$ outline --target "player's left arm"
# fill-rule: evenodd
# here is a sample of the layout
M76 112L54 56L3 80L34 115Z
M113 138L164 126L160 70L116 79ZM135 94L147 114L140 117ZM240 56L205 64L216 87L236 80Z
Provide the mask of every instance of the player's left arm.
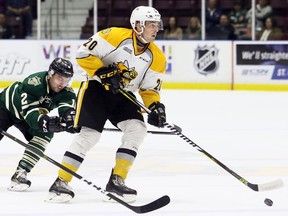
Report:
M152 55L153 53L152 62L145 74L145 77L140 87L139 93L146 107L149 107L152 103L156 102L160 102L160 93L162 86L163 81L166 70L166 58L162 51L157 47L153 43L150 48L151 50Z
M148 114L148 123L154 126L159 127L164 127L164 123L166 122L166 115L165 108L164 104L160 102L160 92L162 85L162 75L153 73L152 73L147 77L145 77L145 81L149 76L151 76L149 80L148 78L147 81L143 83L143 88L139 89L139 93L146 107L152 111Z
M148 107L154 102L160 102L161 98L160 99L160 94L162 86L163 80L163 74L162 74L148 70L142 83L139 93L143 101L145 106Z
M148 116L148 123L157 127L164 127L164 123L166 122L166 115L165 108L164 104L160 102L160 93L162 86L164 76L166 67L166 61L165 57L162 57L165 55L157 55L161 57L159 57L153 62L152 62L151 66L148 70L145 75L145 78L139 91L140 96L141 96L145 106L152 111L151 112Z

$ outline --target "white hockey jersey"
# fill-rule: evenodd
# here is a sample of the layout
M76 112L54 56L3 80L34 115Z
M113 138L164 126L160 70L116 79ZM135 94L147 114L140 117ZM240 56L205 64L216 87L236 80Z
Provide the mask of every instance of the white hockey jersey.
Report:
M137 49L136 38L135 32L131 29L113 27L101 31L89 38L78 50L76 56L78 64L86 71L90 78L94 77L96 71L101 67L113 64L117 64L121 71L126 71L130 79L124 79L125 86L125 90L133 92L139 90L139 94L140 94L144 103L147 107L155 101L160 101L160 91L166 67L166 58L164 54L154 43L149 43L140 53ZM101 82L100 79L97 81Z

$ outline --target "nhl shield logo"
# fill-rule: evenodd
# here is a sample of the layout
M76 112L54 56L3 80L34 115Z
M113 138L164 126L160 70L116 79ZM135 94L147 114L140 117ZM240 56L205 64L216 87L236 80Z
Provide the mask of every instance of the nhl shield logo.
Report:
M218 49L213 45L214 46L210 46L204 45L206 46L200 47L199 44L197 48L195 51L195 58L194 65L197 71L201 74L206 75L216 72L219 66L218 53Z

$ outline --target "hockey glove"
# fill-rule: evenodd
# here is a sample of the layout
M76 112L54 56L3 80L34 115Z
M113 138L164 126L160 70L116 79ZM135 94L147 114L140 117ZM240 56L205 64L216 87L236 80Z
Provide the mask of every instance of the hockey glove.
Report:
M65 127L62 126L60 122L60 118L57 116L53 116L49 117L48 115L42 115L39 120L38 123L39 128L44 132L61 132L65 130Z
M148 123L154 126L159 127L164 127L164 123L166 122L166 117L165 108L164 104L163 104L159 102L154 102L148 107L151 111L151 112L148 116Z
M78 133L80 132L80 128L78 127L74 127L74 122L75 118L76 110L72 108L72 109L67 110L64 114L61 120L61 123L64 123L65 127L65 131L73 134L74 133Z
M118 93L121 86L121 83L120 83L122 79L118 72L119 72L118 68L116 66L110 65L107 67L103 67L98 69L95 74L101 79L102 85L103 86L105 90L112 92L114 94Z

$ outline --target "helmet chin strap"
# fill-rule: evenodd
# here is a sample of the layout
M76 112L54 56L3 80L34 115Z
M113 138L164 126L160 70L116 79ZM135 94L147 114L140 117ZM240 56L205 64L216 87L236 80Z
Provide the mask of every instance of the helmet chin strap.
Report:
M139 34L138 37L136 35L136 41L137 45L141 47L145 47L148 42L144 39L142 35Z
M141 43L145 42L144 43L144 47L147 43L150 43L146 41L143 35L144 29L143 25L141 28L141 32L136 31L138 30L135 31L139 37L142 41L138 41Z
M147 42L144 38L142 34L139 34L139 38L144 41L145 45L146 44L150 42Z

